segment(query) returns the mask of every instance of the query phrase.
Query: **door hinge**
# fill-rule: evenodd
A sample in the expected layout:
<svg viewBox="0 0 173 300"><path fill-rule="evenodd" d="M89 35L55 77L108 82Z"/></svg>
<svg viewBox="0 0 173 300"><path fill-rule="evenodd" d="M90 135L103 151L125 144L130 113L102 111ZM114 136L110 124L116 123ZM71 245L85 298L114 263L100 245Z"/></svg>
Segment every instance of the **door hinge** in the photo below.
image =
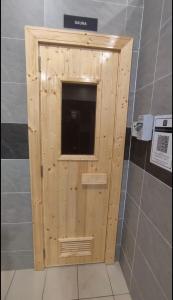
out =
<svg viewBox="0 0 173 300"><path fill-rule="evenodd" d="M39 72L41 72L41 56L38 57L38 62Z"/></svg>
<svg viewBox="0 0 173 300"><path fill-rule="evenodd" d="M43 166L41 164L41 177L43 177Z"/></svg>

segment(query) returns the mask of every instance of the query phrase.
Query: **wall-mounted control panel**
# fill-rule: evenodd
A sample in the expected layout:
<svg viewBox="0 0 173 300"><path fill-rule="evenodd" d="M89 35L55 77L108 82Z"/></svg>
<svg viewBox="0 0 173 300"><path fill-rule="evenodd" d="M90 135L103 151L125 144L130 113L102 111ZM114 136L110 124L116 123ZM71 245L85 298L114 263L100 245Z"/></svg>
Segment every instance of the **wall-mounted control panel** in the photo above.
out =
<svg viewBox="0 0 173 300"><path fill-rule="evenodd" d="M144 114L146 115L139 115L137 121L133 123L132 134L132 136L136 137L138 140L149 141L152 139L153 121L154 120L153 115L149 114Z"/></svg>
<svg viewBox="0 0 173 300"><path fill-rule="evenodd" d="M155 116L154 121L153 133L152 144L150 160L150 162L163 168L167 170L172 171L172 115L161 115L159 116Z"/></svg>

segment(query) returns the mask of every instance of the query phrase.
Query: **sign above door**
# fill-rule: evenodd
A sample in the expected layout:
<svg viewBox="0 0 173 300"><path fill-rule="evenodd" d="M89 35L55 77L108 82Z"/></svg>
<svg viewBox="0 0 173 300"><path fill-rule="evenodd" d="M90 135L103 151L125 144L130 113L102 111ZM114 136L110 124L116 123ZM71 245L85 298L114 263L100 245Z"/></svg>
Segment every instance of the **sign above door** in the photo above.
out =
<svg viewBox="0 0 173 300"><path fill-rule="evenodd" d="M98 25L98 19L94 18L82 17L80 16L64 15L64 28L78 29L85 30L93 31L97 31Z"/></svg>

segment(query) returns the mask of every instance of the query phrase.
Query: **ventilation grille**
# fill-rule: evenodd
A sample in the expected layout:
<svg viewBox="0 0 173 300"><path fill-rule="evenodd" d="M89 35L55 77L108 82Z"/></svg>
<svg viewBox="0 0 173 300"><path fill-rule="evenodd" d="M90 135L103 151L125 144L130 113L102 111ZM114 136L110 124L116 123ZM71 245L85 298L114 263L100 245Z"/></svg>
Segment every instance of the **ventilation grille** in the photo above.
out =
<svg viewBox="0 0 173 300"><path fill-rule="evenodd" d="M92 255L93 241L93 237L81 237L79 238L69 238L59 239L60 245L60 255L61 257L80 256L87 256Z"/></svg>

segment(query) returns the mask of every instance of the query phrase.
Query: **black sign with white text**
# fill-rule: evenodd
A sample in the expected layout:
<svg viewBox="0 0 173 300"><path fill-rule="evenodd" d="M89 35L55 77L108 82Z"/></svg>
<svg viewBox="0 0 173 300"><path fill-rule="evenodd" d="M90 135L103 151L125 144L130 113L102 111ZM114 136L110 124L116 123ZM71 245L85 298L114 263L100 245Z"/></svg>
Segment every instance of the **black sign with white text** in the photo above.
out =
<svg viewBox="0 0 173 300"><path fill-rule="evenodd" d="M64 28L80 29L85 30L93 31L97 31L98 23L98 19L94 18L90 18L77 16L68 15L64 15Z"/></svg>

